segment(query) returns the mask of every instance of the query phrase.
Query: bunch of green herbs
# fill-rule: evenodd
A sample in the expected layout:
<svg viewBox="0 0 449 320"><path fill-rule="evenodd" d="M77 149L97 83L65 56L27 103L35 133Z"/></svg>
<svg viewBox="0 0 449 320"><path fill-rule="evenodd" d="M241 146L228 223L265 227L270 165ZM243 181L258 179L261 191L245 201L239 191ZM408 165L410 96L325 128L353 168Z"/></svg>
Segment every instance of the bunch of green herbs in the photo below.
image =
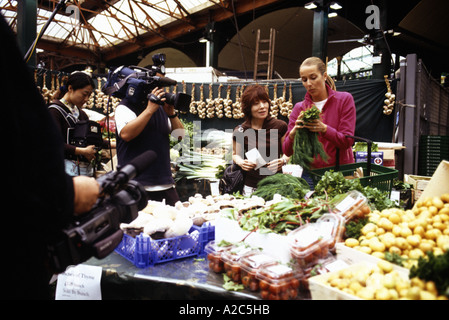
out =
<svg viewBox="0 0 449 320"><path fill-rule="evenodd" d="M306 128L298 128L295 136L293 146L293 153L291 159L291 163L300 165L304 170L309 170L313 161L315 157L319 156L325 161L327 161L328 157L327 153L324 151L322 143L318 139L318 132L312 132ZM302 122L306 125L313 120L320 119L320 115L321 111L313 104L309 109L301 112L300 117L302 117Z"/></svg>

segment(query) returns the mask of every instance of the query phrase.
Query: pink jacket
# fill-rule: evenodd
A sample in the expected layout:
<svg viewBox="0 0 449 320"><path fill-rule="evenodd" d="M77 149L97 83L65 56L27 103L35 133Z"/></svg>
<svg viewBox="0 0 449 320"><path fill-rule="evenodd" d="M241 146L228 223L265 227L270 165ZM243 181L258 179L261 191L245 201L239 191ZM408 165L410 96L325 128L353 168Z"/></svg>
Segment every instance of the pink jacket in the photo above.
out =
<svg viewBox="0 0 449 320"><path fill-rule="evenodd" d="M340 164L354 163L354 158L352 149L353 139L344 137L350 135L354 136L356 121L356 112L354 100L351 94L347 92L341 92L335 91L326 85L328 92L328 99L322 110L321 116L322 122L327 125L327 132L319 134L319 140L323 145L323 147L329 157L328 162L324 162L320 157L316 158L312 164L312 168L318 168L335 166L336 162L336 149L340 148ZM285 155L290 156L293 154L293 141L289 136L290 131L292 130L301 111L305 110L311 107L313 102L309 93L306 94L303 102L296 103L291 113L286 136L283 146L283 151Z"/></svg>

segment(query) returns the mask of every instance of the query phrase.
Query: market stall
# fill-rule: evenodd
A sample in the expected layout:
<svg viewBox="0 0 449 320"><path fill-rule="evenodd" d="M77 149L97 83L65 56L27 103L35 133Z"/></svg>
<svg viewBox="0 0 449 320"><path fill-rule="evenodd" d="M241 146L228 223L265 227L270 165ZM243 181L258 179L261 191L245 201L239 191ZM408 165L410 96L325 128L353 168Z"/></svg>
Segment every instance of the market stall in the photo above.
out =
<svg viewBox="0 0 449 320"><path fill-rule="evenodd" d="M251 198L232 195L203 196L198 194L174 207L157 202L149 202L132 223L120 225L126 234L115 252L102 260L90 259L85 264L103 267L102 290L104 299L264 299L268 300L329 299L447 299L447 281L449 234L448 162L443 161L420 198L412 209L405 210L392 202L386 193L369 186L362 186L359 179L345 179L341 173L328 171L317 184L313 193L299 179L287 174L278 174L269 178L284 181L273 186L287 185L296 179L295 189L262 187Z"/></svg>

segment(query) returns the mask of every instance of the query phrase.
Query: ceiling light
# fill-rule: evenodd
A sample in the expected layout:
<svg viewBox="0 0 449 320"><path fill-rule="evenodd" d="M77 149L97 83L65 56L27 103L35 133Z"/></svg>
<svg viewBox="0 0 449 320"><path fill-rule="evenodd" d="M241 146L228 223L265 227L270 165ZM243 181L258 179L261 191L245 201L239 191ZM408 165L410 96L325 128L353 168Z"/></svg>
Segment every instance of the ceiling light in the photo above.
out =
<svg viewBox="0 0 449 320"><path fill-rule="evenodd" d="M335 12L330 12L328 15L329 18L337 17L339 15Z"/></svg>
<svg viewBox="0 0 449 320"><path fill-rule="evenodd" d="M334 10L338 10L342 9L342 6L337 2L334 2L330 3L330 8Z"/></svg>
<svg viewBox="0 0 449 320"><path fill-rule="evenodd" d="M317 6L313 0L312 2L307 3L304 5L304 9L305 8L309 10L313 10L317 8Z"/></svg>

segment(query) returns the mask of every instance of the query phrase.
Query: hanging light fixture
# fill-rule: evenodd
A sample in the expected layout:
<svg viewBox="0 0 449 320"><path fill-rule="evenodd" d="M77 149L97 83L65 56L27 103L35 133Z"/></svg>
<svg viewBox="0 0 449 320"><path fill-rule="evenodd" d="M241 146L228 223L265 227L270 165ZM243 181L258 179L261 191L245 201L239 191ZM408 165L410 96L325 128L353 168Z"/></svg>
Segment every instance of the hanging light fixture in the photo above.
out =
<svg viewBox="0 0 449 320"><path fill-rule="evenodd" d="M318 8L317 3L316 5L315 1L311 1L313 2L306 3L304 6L304 8L309 10L313 10Z"/></svg>
<svg viewBox="0 0 449 320"><path fill-rule="evenodd" d="M338 10L342 9L342 6L337 2L331 2L329 7L334 10Z"/></svg>

